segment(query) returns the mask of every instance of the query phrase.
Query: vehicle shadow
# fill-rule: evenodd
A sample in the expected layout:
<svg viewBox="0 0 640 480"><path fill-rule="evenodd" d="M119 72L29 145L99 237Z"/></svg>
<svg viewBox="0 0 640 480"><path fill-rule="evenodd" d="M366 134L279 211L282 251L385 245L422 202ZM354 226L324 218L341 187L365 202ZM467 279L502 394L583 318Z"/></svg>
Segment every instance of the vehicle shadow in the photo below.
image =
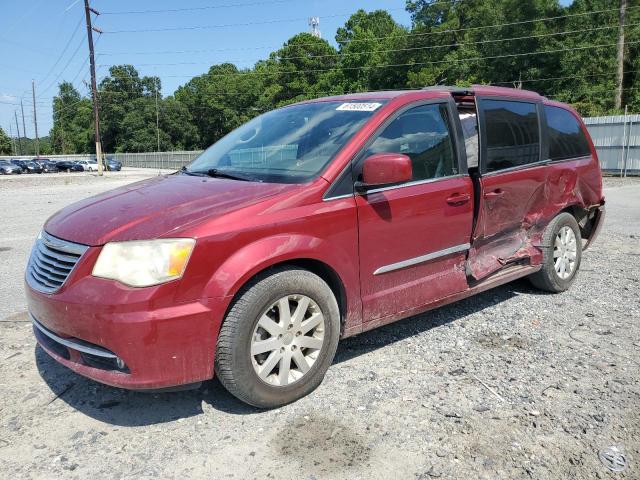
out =
<svg viewBox="0 0 640 480"><path fill-rule="evenodd" d="M217 379L205 383L198 389L179 392L152 393L129 391L104 385L76 374L53 360L37 345L35 351L36 364L40 375L54 394L54 401L63 401L83 414L109 424L121 426L144 426L168 422L203 414L206 405L223 412L236 415L259 414L263 410L246 405L227 392ZM526 281L520 280L435 310L399 321L341 341L334 363L341 363L420 333L454 322L488 307L499 304L518 294L534 294L539 292L532 289Z"/></svg>

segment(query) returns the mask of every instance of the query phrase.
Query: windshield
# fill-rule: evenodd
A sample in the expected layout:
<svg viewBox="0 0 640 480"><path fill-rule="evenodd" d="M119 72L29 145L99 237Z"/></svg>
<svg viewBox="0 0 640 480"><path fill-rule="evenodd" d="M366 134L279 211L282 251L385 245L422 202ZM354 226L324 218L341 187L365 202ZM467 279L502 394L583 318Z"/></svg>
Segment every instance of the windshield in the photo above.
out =
<svg viewBox="0 0 640 480"><path fill-rule="evenodd" d="M384 102L319 102L290 106L263 114L233 131L206 150L185 169L185 173L235 176L241 179L280 183L302 183L315 177L329 164L336 154Z"/></svg>

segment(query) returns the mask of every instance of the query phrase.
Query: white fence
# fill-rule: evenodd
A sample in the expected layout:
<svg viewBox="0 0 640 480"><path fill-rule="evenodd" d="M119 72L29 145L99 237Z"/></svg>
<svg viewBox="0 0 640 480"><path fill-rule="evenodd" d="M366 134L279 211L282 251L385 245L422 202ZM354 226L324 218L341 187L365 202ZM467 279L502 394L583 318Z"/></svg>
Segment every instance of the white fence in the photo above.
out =
<svg viewBox="0 0 640 480"><path fill-rule="evenodd" d="M640 174L640 115L621 115L617 116L593 117L584 119L597 151L602 170L623 175L631 174L636 175Z"/></svg>
<svg viewBox="0 0 640 480"><path fill-rule="evenodd" d="M127 153L105 154L107 158L116 160L122 163L123 167L131 167L176 170L189 163L203 151L176 151L174 152L157 152L135 153ZM69 160L75 161L80 160L95 160L96 154L69 154L67 155L52 155L42 156L54 161ZM33 159L35 156L0 156L0 159L9 159L13 158L26 159Z"/></svg>

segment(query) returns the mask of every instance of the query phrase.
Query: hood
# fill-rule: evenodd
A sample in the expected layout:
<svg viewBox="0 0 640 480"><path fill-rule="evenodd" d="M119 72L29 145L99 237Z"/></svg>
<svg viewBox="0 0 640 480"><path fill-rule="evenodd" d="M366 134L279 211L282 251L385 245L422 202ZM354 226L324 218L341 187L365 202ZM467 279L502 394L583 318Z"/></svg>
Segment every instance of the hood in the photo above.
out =
<svg viewBox="0 0 640 480"><path fill-rule="evenodd" d="M298 185L249 182L215 178L207 178L184 175L161 176L115 189L70 205L49 218L44 229L50 234L69 241L94 246L114 241L150 239L170 235L185 226L241 209L283 192L297 189Z"/></svg>

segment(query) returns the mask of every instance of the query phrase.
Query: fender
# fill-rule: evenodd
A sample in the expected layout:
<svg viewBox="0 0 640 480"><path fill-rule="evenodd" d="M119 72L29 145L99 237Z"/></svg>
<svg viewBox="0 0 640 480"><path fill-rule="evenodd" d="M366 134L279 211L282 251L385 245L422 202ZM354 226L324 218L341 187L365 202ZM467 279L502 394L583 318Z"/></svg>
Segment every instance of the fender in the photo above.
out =
<svg viewBox="0 0 640 480"><path fill-rule="evenodd" d="M361 323L361 305L358 272L358 259L338 247L333 243L308 234L279 234L266 237L246 245L227 258L214 273L208 282L204 290L204 297L227 297L230 301L247 282L258 273L272 266L289 261L309 259L321 262L333 269L344 285L349 285L351 289L346 289L346 311L347 323L350 327Z"/></svg>

